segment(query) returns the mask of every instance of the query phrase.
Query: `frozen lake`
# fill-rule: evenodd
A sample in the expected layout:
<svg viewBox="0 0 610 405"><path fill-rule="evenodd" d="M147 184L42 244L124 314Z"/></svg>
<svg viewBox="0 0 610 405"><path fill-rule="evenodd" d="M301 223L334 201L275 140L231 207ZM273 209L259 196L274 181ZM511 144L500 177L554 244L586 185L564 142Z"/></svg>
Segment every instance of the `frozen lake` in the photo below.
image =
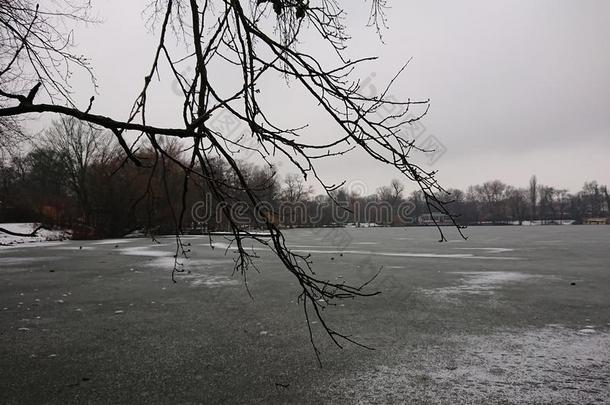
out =
<svg viewBox="0 0 610 405"><path fill-rule="evenodd" d="M337 329L376 349L371 351L348 345L342 350L332 346L324 335L316 332L325 368L319 369L309 342L303 313L296 301L297 283L268 252L258 250L261 274L251 273L248 281L255 300L250 299L239 276L232 277L232 251L226 253L224 237L215 237L215 249L210 248L207 237L184 237L193 252L176 284L169 279L175 246L173 238L161 238L159 245L145 239L56 242L0 247L0 403L46 402L63 403L96 402L162 403L257 402L323 402L346 403L415 402L610 403L610 226L549 226L545 227L478 227L465 230L470 240L464 241L447 227L449 242L438 243L438 232L432 228L301 229L285 231L293 250L311 252L318 277L360 284L382 268L371 289L383 291L380 296L345 302L327 311L327 320Z"/></svg>

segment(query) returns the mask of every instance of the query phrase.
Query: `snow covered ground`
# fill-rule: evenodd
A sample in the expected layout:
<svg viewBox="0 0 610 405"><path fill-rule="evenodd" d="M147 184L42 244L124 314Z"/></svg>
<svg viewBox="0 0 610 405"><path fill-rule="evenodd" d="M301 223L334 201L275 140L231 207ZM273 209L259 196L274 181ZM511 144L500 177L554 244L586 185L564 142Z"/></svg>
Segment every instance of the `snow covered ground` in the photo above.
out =
<svg viewBox="0 0 610 405"><path fill-rule="evenodd" d="M68 238L70 234L66 231L58 230L50 230L42 229L37 232L37 236L33 237L22 237L10 235L0 231L0 246L12 245L26 243L48 241L62 240ZM23 233L25 234L30 233L39 225L34 223L0 223L0 228L4 228L10 231L18 233Z"/></svg>

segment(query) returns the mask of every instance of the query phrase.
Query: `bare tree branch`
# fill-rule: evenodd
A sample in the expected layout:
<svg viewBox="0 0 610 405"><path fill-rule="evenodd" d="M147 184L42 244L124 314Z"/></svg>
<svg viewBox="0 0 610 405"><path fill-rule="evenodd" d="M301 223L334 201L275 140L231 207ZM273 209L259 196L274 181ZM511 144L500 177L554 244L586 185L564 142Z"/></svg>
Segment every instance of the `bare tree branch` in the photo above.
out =
<svg viewBox="0 0 610 405"><path fill-rule="evenodd" d="M10 38L10 56L0 71L8 80L0 80L0 100L18 105L0 105L0 117L14 117L47 112L65 115L111 130L129 159L139 165L143 165L135 150L146 142L155 153L151 171L161 170L164 177L170 164L177 165L184 173L181 206L170 206L175 225L176 249L173 275L182 270L179 259L189 255L181 240L190 178L194 177L222 206L231 233L230 246L237 251L234 270L242 275L247 287L247 272L256 268L256 254L246 246L249 242L261 244L271 250L300 285L303 307L315 353L319 353L313 338L311 316L316 317L331 340L340 347L343 341L359 344L356 340L333 329L323 318L323 309L339 300L372 296L379 292L366 290L368 282L358 287L326 280L313 273L310 257L293 251L287 246L283 233L273 219L273 208L264 204L238 162L242 151L255 151L264 162L277 155L284 156L303 177L315 179L334 201L334 192L345 183L327 184L317 169L318 160L338 158L356 148L363 150L376 162L391 166L420 188L428 210L445 214L459 227L443 199L447 193L435 178L436 171L427 171L412 161L411 153L424 151L405 135L405 129L429 113L429 100L397 100L389 96L393 85L408 65L408 60L378 94L370 95L359 78L353 76L357 67L375 61L371 56L349 61L344 55L350 38L343 23L345 13L339 0L154 0L148 6L149 22L158 28L157 48L126 121L92 113L93 97L84 111L75 107L70 98L65 76L57 74L60 67L75 66L91 73L87 59L70 54L71 34L62 35L50 25L50 16L25 0L10 0L7 6L0 6L0 30ZM260 101L263 79L279 76L289 84L298 86L342 132L322 143L306 142L307 124L290 127L277 123L270 108ZM161 127L150 123L148 113L149 93L162 66L170 72L166 80L176 81L183 97L181 126ZM250 214L262 218L267 237L245 229L232 217L232 209L246 200ZM299 38L303 30L312 30L319 39L321 52L330 50L334 66L322 66L320 54L300 50ZM32 86L28 96L14 81L27 68L52 98L52 103L34 103L37 88ZM380 35L386 24L387 0L370 0L370 22ZM165 136L187 140L190 158L185 161L175 158L159 139ZM245 132L236 139L229 133L210 124L213 116L228 116L240 123ZM228 90L215 75L210 74L210 66L220 67L233 78L234 87ZM172 35L185 46L180 52L166 45ZM138 134L138 140L129 147L124 135L130 131ZM186 74L181 68L189 60L195 68ZM86 7L74 20L87 20ZM393 191L399 196L403 187L397 181ZM163 177L167 197L172 193ZM219 160L227 171L217 170ZM441 241L446 238L439 226ZM244 145L246 139L252 140L252 144ZM54 102L59 95L63 103Z"/></svg>

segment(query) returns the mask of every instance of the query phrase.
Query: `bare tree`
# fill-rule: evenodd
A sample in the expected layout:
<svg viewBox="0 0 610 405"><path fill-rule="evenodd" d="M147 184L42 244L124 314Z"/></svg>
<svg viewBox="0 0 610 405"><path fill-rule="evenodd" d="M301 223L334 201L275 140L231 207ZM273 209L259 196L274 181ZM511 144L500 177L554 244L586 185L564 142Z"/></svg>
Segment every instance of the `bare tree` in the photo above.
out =
<svg viewBox="0 0 610 405"><path fill-rule="evenodd" d="M249 241L258 242L272 250L287 270L295 276L301 288L300 298L313 342L310 318L315 316L334 343L340 345L342 340L356 343L352 338L333 329L322 316L322 311L337 300L377 294L364 289L369 284L354 286L321 278L312 271L310 257L290 250L267 205L263 204L237 162L242 153L256 154L263 162L277 154L285 156L304 179L313 178L330 195L343 184L328 184L316 169L320 159L334 159L355 148L363 149L373 161L390 165L419 187L428 210L453 216L443 201L444 191L434 177L435 172L423 169L411 160L410 154L420 149L400 131L426 115L430 100L396 100L388 96L392 85L408 64L408 59L379 94L370 95L353 73L357 67L376 58L348 59L345 53L349 37L344 21L343 0L319 0L307 2L299 0L157 0L150 2L147 12L158 33L156 49L127 119L122 120L92 113L95 107L93 96L87 106L77 106L72 102L65 72L76 67L91 72L87 60L71 52L71 36L58 31L52 20L66 13L41 10L29 0L8 0L0 6L2 33L9 44L0 63L0 117L17 117L26 114L49 112L69 116L112 131L131 163L140 166L148 164L138 157L137 148L148 143L155 152L154 168L171 160L182 168L185 178L197 178L222 206L233 236L231 247L236 250L235 270L243 275L246 285L248 270L256 266L253 253L245 244ZM273 110L261 102L262 81L269 76L281 77L293 86L299 86L342 131L321 144L303 141L306 125L287 126L278 124ZM147 96L157 80L176 81L182 95L182 124L173 127L157 126L147 112L150 101ZM232 205L243 202L244 194L253 214L263 219L267 237L243 229L231 216ZM189 141L189 155L185 162L176 161L158 140L165 135ZM248 130L238 139L210 125L211 119L223 115L230 116ZM370 0L371 24L380 31L385 23L386 0ZM177 245L176 262L186 254L179 237L187 205L183 203L176 218ZM301 49L298 39L305 29L317 34L320 46L308 47L313 53ZM65 7L73 9L76 20L88 20L87 1L76 5L66 1ZM233 89L222 85L210 67L223 68L223 75L233 75ZM226 183L227 174L215 169L217 160L223 161L235 182ZM48 102L37 102L40 87L45 88ZM125 134L136 133L138 142L130 145ZM318 61L334 56L333 64L322 64ZM182 192L186 194L192 183L185 180ZM167 77L159 77L161 69L172 73ZM25 71L30 76L26 82L19 79ZM186 63L196 67L183 74ZM175 50L175 39L184 47ZM446 239L439 226L441 241Z"/></svg>
<svg viewBox="0 0 610 405"><path fill-rule="evenodd" d="M95 82L88 60L84 56L71 52L74 41L73 34L69 29L61 30L70 22L93 22L89 15L90 1L80 0L59 0L41 5L30 0L7 0L0 3L0 44L0 95L5 99L3 107L9 107L5 101L11 99L27 104L32 104L40 88L52 99L61 102L68 102L73 105L71 97L72 91L69 80L75 68L84 69ZM8 114L3 117L15 116L17 114Z"/></svg>
<svg viewBox="0 0 610 405"><path fill-rule="evenodd" d="M392 198L393 191L391 187L389 186L381 186L377 188L376 193L378 199L382 201L390 201Z"/></svg>
<svg viewBox="0 0 610 405"><path fill-rule="evenodd" d="M397 208L402 199L402 194L404 190L404 185L397 179L393 179L388 186L382 186L376 189L376 194L377 200L383 205L379 207L380 215L380 220L387 225L393 224L397 219Z"/></svg>
<svg viewBox="0 0 610 405"><path fill-rule="evenodd" d="M523 189L510 186L508 186L505 191L508 207L510 210L512 219L518 221L520 226L527 215L527 191Z"/></svg>
<svg viewBox="0 0 610 405"><path fill-rule="evenodd" d="M84 223L88 223L91 215L92 202L90 201L89 178L91 167L95 164L104 164L113 157L113 140L108 133L100 130L86 123L70 117L63 117L53 123L50 129L48 129L40 146L55 153L60 159L66 179L66 185L77 197L83 217Z"/></svg>
<svg viewBox="0 0 610 405"><path fill-rule="evenodd" d="M481 196L483 201L485 201L489 217L489 219L495 222L503 215L498 211L502 208L500 202L503 196L507 186L502 182L498 180L486 182L482 185L475 186L476 192Z"/></svg>
<svg viewBox="0 0 610 405"><path fill-rule="evenodd" d="M544 185L538 185L539 203L539 214L543 224L549 223L555 216L555 209L553 204L556 191L553 187Z"/></svg>
<svg viewBox="0 0 610 405"><path fill-rule="evenodd" d="M529 187L529 198L530 202L531 216L530 220L533 222L536 218L537 214L538 189L537 179L535 175L530 178Z"/></svg>
<svg viewBox="0 0 610 405"><path fill-rule="evenodd" d="M610 210L610 196L608 192L608 189L606 185L605 185L601 187L601 192L603 193L604 199L604 203L602 211L607 216Z"/></svg>
<svg viewBox="0 0 610 405"><path fill-rule="evenodd" d="M405 187L404 186L398 179L393 179L390 184L390 185L392 189L392 203L393 205L397 205L402 199L402 195Z"/></svg>
<svg viewBox="0 0 610 405"><path fill-rule="evenodd" d="M303 202L309 198L313 192L313 190L311 186L306 185L302 177L297 174L288 174L285 178L281 190L281 194L282 200L291 203L296 203Z"/></svg>
<svg viewBox="0 0 610 405"><path fill-rule="evenodd" d="M16 150L18 150L21 145L29 139L27 135L24 131L19 120L14 117L0 117L0 164L8 161L10 157L14 155Z"/></svg>
<svg viewBox="0 0 610 405"><path fill-rule="evenodd" d="M559 215L558 216L559 224L563 224L564 219L564 215L570 202L570 196L567 189L555 189L555 194L554 196L555 200L555 204L557 208L556 210Z"/></svg>
<svg viewBox="0 0 610 405"><path fill-rule="evenodd" d="M58 0L42 6L30 0L8 0L0 2L0 67L0 109L11 108L11 101L17 101L21 104L31 104L41 88L51 100L74 106L71 96L72 90L69 81L75 67L87 71L95 86L95 80L87 59L70 51L74 38L70 30L62 31L60 27L65 27L65 22L93 22L88 13L91 1ZM16 114L11 113L0 116L0 153L5 154L12 152L20 144L29 139L27 132L23 130L22 119Z"/></svg>

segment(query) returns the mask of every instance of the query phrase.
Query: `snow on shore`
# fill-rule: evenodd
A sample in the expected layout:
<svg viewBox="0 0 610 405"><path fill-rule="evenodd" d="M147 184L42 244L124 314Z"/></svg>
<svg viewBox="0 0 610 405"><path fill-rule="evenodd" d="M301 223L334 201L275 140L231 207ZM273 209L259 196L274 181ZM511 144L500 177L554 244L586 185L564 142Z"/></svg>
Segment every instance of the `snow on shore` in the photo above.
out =
<svg viewBox="0 0 610 405"><path fill-rule="evenodd" d="M35 237L23 237L10 235L0 231L0 246L7 246L26 243L63 240L69 237L68 231L56 230L52 230L40 229ZM4 228L13 232L26 234L31 232L39 225L35 223L0 223L0 228Z"/></svg>

